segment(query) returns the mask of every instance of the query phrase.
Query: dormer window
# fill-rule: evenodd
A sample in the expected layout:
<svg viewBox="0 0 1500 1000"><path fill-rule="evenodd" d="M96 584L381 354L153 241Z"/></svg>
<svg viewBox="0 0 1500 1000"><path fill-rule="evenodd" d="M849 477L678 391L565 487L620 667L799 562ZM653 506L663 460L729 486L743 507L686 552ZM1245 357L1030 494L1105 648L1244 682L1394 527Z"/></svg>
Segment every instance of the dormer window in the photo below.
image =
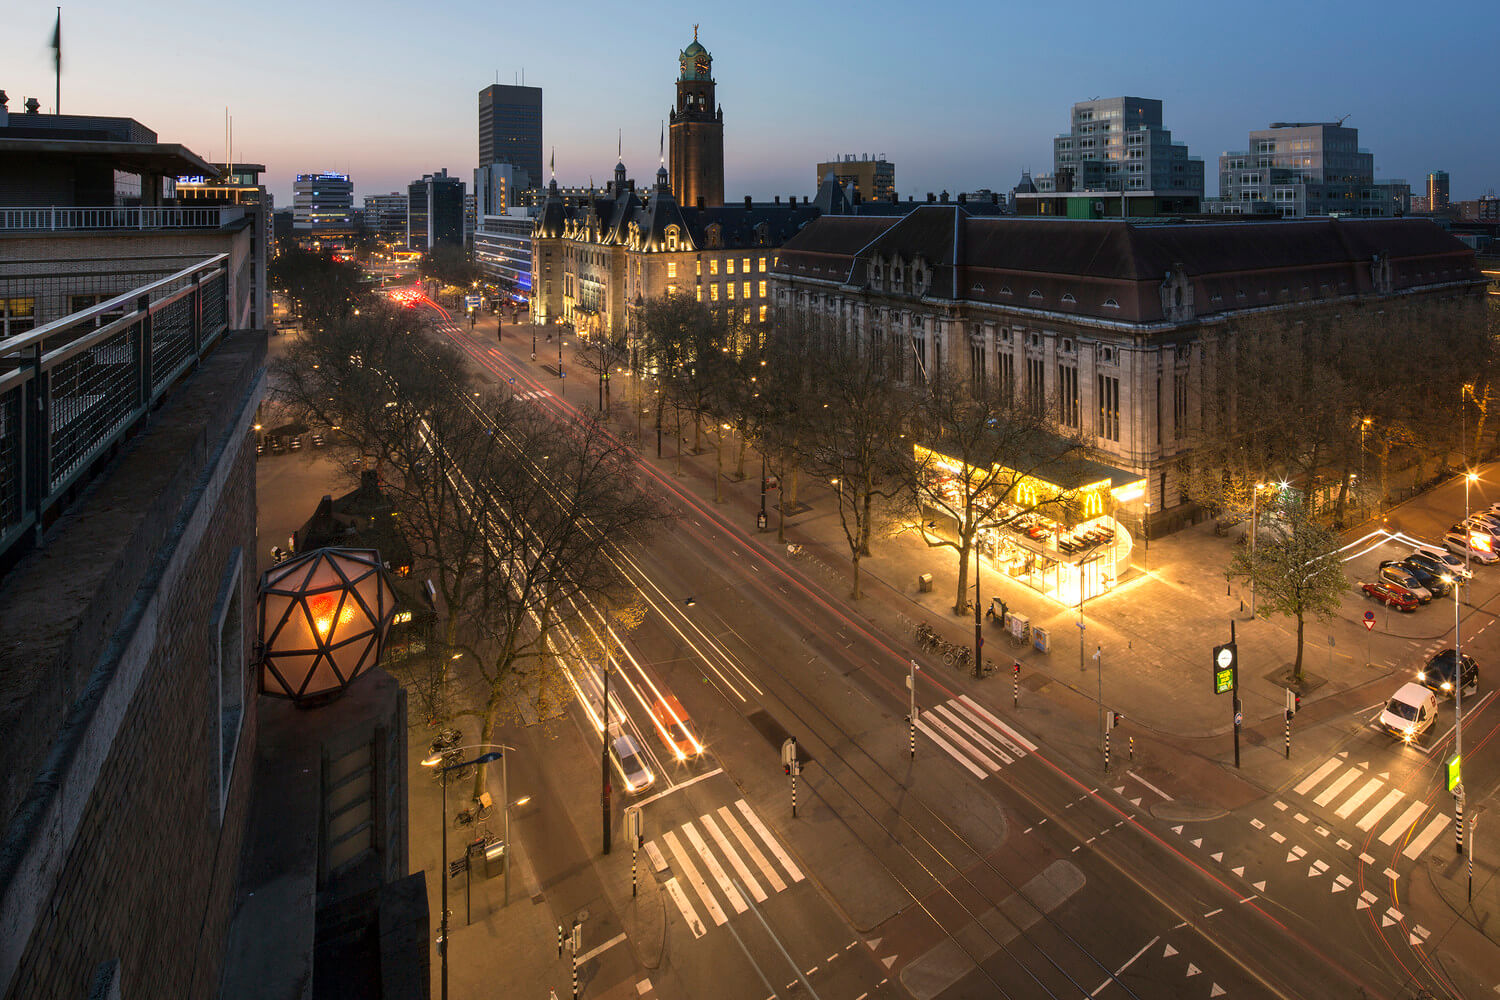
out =
<svg viewBox="0 0 1500 1000"><path fill-rule="evenodd" d="M1064 293L1061 301L1066 304L1076 304L1076 298L1070 293Z"/></svg>
<svg viewBox="0 0 1500 1000"><path fill-rule="evenodd" d="M999 294L1007 296L1013 295L1013 292L1009 285L1002 285Z"/></svg>
<svg viewBox="0 0 1500 1000"><path fill-rule="evenodd" d="M1028 299L1038 300L1043 297L1041 292L1037 289L1033 288L1028 294Z"/></svg>
<svg viewBox="0 0 1500 1000"><path fill-rule="evenodd" d="M1115 298L1111 297L1106 299L1103 305L1106 308L1118 309L1120 306L1118 302Z"/></svg>
<svg viewBox="0 0 1500 1000"><path fill-rule="evenodd" d="M666 247L669 251L677 251L679 242L679 229L674 225L667 228L665 233Z"/></svg>

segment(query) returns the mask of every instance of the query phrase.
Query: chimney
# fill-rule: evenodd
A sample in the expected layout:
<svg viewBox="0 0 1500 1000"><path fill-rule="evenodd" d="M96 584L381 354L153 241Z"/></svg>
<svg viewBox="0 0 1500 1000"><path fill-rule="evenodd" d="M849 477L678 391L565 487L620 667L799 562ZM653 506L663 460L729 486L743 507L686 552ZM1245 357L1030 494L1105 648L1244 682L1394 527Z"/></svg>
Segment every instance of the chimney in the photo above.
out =
<svg viewBox="0 0 1500 1000"><path fill-rule="evenodd" d="M946 204L949 202L949 193L945 190L941 192L940 199L941 203Z"/></svg>
<svg viewBox="0 0 1500 1000"><path fill-rule="evenodd" d="M752 198L749 194L744 197L744 206L747 210L752 208Z"/></svg>
<svg viewBox="0 0 1500 1000"><path fill-rule="evenodd" d="M936 195L932 192L927 192L927 203L936 203Z"/></svg>
<svg viewBox="0 0 1500 1000"><path fill-rule="evenodd" d="M8 107L7 109L8 97L4 90L0 90L0 128L8 124Z"/></svg>
<svg viewBox="0 0 1500 1000"><path fill-rule="evenodd" d="M27 114L35 114L39 113L40 103L35 97L30 97L25 100L24 104L25 110Z"/></svg>
<svg viewBox="0 0 1500 1000"><path fill-rule="evenodd" d="M781 202L781 197L777 194L774 198L774 203L779 206Z"/></svg>

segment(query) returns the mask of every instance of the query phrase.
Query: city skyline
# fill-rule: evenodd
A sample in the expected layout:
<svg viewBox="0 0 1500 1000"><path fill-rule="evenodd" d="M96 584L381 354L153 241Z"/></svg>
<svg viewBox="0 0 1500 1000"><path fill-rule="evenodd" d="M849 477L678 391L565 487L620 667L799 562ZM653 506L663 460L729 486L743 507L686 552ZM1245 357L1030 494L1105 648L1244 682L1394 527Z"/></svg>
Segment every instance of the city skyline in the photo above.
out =
<svg viewBox="0 0 1500 1000"><path fill-rule="evenodd" d="M692 40L694 23L711 53L725 120L725 198L810 195L809 166L843 153L883 154L896 164L900 197L1014 186L1022 170L1050 171L1052 136L1067 130L1070 105L1097 96L1139 95L1164 101L1164 124L1205 164L1210 197L1218 192L1217 157L1272 121L1332 121L1346 115L1374 156L1378 178L1403 178L1421 192L1431 171L1448 171L1454 201L1473 199L1494 187L1500 140L1468 124L1484 118L1479 73L1485 56L1479 34L1454 29L1481 8L1460 3L1445 22L1407 18L1392 4L1361 5L1359 18L1277 4L1257 13L1258 24L1298 24L1275 43L1226 52L1222 39L1246 37L1246 27L1225 14L1157 3L1138 8L1117 31L1072 32L1055 44L1011 44L1012 26L1001 22L994 33L959 29L988 15L979 5L961 4L945 20L905 23L881 15L850 22L833 13L776 3L749 18L672 3L657 17L610 32L585 33L550 51L547 44L495 48L486 32L446 30L485 17L483 7L465 2L426 22L403 22L402 69L362 56L341 63L338 53L377 53L393 23L347 6L336 46L309 69L307 48L266 43L230 11L156 20L152 38L173 57L141 61L137 49L114 44L135 31L143 13L87 2L64 7L64 112L129 116L212 161L226 159L225 107L234 118L234 156L267 165L266 180L279 205L288 204L295 174L327 170L352 174L357 195L394 191L439 166L467 179L477 163L476 96L485 85L523 81L545 92L544 144L562 185L603 184L615 161L618 133L625 164L639 184L655 174L661 125L672 103L677 53ZM33 5L13 16L4 49L12 114L32 95L52 110L52 5ZM303 12L282 0L264 6L264 23L290 26ZM1118 13L1105 5L1087 5L1076 16L1108 29ZM579 15L605 17L612 7L585 2Z"/></svg>

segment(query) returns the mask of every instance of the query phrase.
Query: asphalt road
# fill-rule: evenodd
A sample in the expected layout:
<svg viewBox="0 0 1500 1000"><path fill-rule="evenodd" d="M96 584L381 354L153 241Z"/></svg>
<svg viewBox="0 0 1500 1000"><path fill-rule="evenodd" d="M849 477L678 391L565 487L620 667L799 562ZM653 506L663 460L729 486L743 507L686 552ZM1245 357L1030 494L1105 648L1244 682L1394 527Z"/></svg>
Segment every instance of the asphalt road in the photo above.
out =
<svg viewBox="0 0 1500 1000"><path fill-rule="evenodd" d="M906 720L908 654L902 644L847 609L837 583L799 564L676 483L668 465L642 462L643 479L677 508L681 517L628 566L651 608L647 621L623 642L611 711L648 751L653 788L612 798L615 858L627 853L622 808L641 806L646 846L639 870L665 897L658 994L763 997L807 990L821 997L1112 996L1396 996L1413 984L1453 997L1500 982L1491 945L1460 919L1441 890L1457 876L1440 766L1452 738L1439 726L1421 746L1401 746L1367 725L1377 706L1358 706L1331 723L1345 732L1332 751L1313 758L1281 792L1223 816L1181 806L1179 788L1145 783L1121 768L1108 781L1056 754L995 695L948 674L919 674L916 750ZM552 762L552 785L573 788L573 824L598 831L599 726L579 702ZM576 412L516 338L500 342L445 326L484 371L562 417ZM1496 718L1484 680L1466 712L1465 750L1471 819L1492 801L1498 777L1482 752ZM1431 605L1369 636L1372 655L1407 662L1444 643L1452 621ZM1465 649L1484 663L1497 663L1490 624L1500 573L1480 569L1469 597ZM682 702L705 749L701 759L680 763L651 718L650 703L668 691ZM539 846L548 865L584 865L595 835ZM802 760L796 819L778 753L786 736L796 736ZM605 889L622 913L630 904L621 859ZM1436 493L1431 516L1404 512L1428 536L1450 497ZM1349 602L1347 626L1359 638L1358 602ZM573 394L591 404L592 385Z"/></svg>

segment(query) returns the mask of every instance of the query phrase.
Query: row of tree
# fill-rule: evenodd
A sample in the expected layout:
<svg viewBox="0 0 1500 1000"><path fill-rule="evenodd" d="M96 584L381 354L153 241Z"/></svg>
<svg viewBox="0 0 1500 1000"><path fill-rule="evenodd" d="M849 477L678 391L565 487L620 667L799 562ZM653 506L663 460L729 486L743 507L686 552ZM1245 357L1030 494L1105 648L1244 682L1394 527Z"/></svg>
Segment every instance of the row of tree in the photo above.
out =
<svg viewBox="0 0 1500 1000"><path fill-rule="evenodd" d="M600 661L604 621L618 631L635 616L632 588L616 558L619 548L641 540L666 515L638 486L628 454L586 423L560 424L473 380L458 351L410 330L411 316L368 296L354 313L313 324L274 366L275 396L305 422L336 426L335 453L352 469L374 465L422 570L430 574L447 614L442 652L402 677L429 719L474 713L483 719L481 742L491 742L494 723L511 700L532 702L543 712L567 697L558 661L565 655ZM471 668L454 674L448 668L455 653Z"/></svg>

